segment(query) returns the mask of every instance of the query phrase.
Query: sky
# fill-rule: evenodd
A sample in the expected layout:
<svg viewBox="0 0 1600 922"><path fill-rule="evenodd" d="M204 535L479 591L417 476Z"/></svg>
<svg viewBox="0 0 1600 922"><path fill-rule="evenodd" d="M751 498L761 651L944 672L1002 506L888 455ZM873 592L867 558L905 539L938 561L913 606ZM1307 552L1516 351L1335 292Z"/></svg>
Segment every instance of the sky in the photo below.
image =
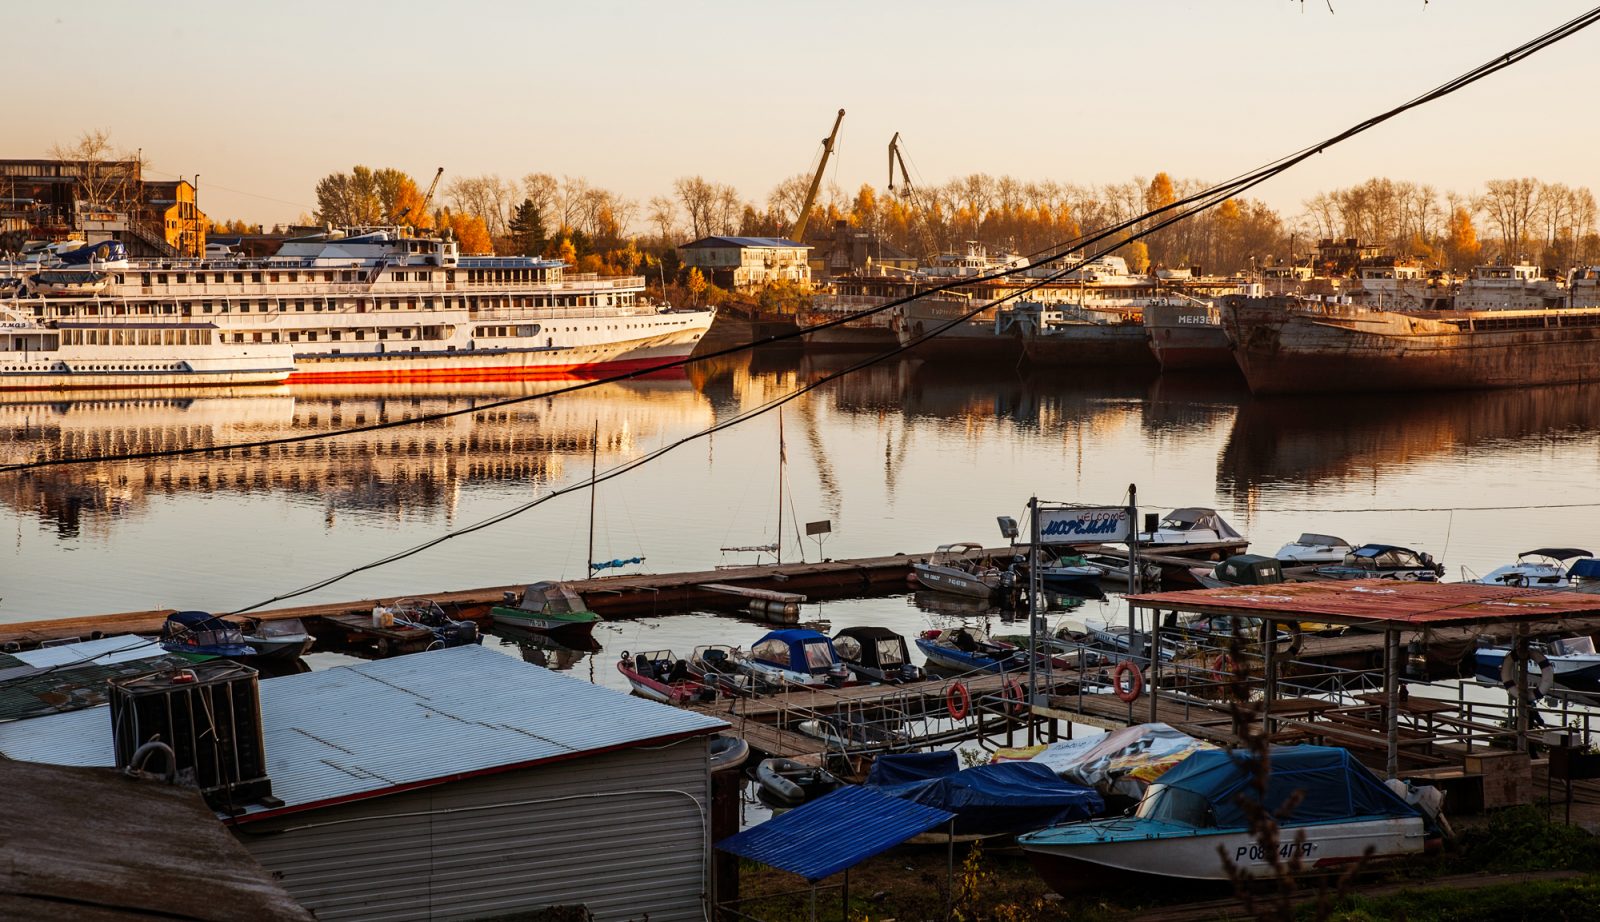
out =
<svg viewBox="0 0 1600 922"><path fill-rule="evenodd" d="M284 223L314 209L316 180L359 163L404 169L425 185L439 165L451 176L576 175L642 203L689 174L732 185L748 200L763 202L779 180L811 168L837 108L847 109L829 179L850 194L863 183L886 184L888 138L898 131L917 179L932 184L976 172L1088 185L1167 173L1217 181L1280 157L1433 87L1588 9L1563 0L1124 0L1120 2L720 2L347 2L276 0L268 5L204 2L27 4L8 11L7 71L29 76L9 94L0 157L39 157L93 129L109 130L114 147L142 152L155 176L199 177L201 208L214 218ZM1600 49L1598 26L1494 77L1314 158L1254 193L1290 218L1310 195L1380 175L1470 193L1487 179L1522 176L1592 186L1600 121L1591 116L1592 63Z"/></svg>

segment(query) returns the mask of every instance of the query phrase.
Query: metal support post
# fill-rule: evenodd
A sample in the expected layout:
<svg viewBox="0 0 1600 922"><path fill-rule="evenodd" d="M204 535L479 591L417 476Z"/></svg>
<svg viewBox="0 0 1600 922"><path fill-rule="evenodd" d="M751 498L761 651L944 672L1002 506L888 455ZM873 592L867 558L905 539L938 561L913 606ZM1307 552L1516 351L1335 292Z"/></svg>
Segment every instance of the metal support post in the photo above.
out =
<svg viewBox="0 0 1600 922"><path fill-rule="evenodd" d="M1152 609L1151 616L1152 623L1151 638L1151 664L1149 670L1148 692L1149 696L1149 722L1154 723L1158 721L1158 692L1160 684L1161 615L1159 609Z"/></svg>
<svg viewBox="0 0 1600 922"><path fill-rule="evenodd" d="M1386 772L1389 779L1398 777L1398 682L1399 632L1390 628L1385 633L1384 676L1385 688L1385 722L1387 738Z"/></svg>
<svg viewBox="0 0 1600 922"><path fill-rule="evenodd" d="M1532 704L1527 666L1529 650L1527 624L1519 624L1516 629L1516 634L1511 655L1515 664L1515 706L1516 752L1526 752L1528 748L1527 736L1530 726L1530 708Z"/></svg>
<svg viewBox="0 0 1600 922"><path fill-rule="evenodd" d="M1036 496L1031 496L1028 504L1030 525L1028 579L1029 657L1028 671L1027 702L1030 715L1038 686L1037 679L1039 611L1039 546L1041 538L1041 530L1039 522L1039 504ZM1030 719L1027 734L1027 741L1030 746L1036 743L1034 723Z"/></svg>
<svg viewBox="0 0 1600 922"><path fill-rule="evenodd" d="M1264 683L1263 698L1264 702L1263 721L1263 731L1269 738L1277 732L1276 721L1272 715L1273 705L1277 698L1276 621L1269 618L1262 621L1262 637L1264 664Z"/></svg>

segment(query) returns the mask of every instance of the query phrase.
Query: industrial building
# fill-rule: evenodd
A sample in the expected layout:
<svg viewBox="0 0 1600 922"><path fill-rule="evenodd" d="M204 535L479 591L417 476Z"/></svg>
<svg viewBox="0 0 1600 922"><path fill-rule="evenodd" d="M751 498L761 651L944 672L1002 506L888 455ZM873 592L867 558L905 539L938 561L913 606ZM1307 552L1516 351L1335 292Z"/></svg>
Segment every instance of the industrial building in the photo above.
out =
<svg viewBox="0 0 1600 922"><path fill-rule="evenodd" d="M841 276L895 274L903 274L915 271L918 265L917 258L875 233L852 226L845 220L836 221L833 238L823 240L813 247L808 259L813 279L825 280Z"/></svg>
<svg viewBox="0 0 1600 922"><path fill-rule="evenodd" d="M732 290L746 290L781 281L810 284L811 272L807 254L811 247L785 238L726 236L708 236L679 247L684 267L699 268L712 284Z"/></svg>
<svg viewBox="0 0 1600 922"><path fill-rule="evenodd" d="M208 219L199 209L195 184L185 179L166 181L147 180L142 163L135 158L122 160L82 161L48 159L26 160L0 160L0 250L18 249L23 241L81 239L91 243L109 239L122 240L131 255L150 257L204 257Z"/></svg>
<svg viewBox="0 0 1600 922"><path fill-rule="evenodd" d="M653 703L556 673L482 646L465 646L283 677L260 683L260 723L271 796L220 814L246 848L298 902L322 920L497 917L556 907L582 907L597 920L651 919L655 921L704 919L710 852L710 736L727 724L705 715ZM114 761L112 720L103 706L0 725L0 755L26 761L74 765L111 765Z"/></svg>

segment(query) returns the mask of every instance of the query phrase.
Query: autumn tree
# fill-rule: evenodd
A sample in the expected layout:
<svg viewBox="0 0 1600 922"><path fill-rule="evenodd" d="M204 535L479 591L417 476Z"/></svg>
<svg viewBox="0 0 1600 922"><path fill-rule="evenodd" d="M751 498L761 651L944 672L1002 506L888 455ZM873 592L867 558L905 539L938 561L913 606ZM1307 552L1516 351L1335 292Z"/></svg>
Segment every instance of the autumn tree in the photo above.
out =
<svg viewBox="0 0 1600 922"><path fill-rule="evenodd" d="M517 208L509 226L513 252L526 256L537 256L542 252L546 244L547 235L541 211L531 198L525 198Z"/></svg>
<svg viewBox="0 0 1600 922"><path fill-rule="evenodd" d="M504 236L509 218L508 212L518 193L515 184L503 180L495 173L472 177L457 177L445 189L447 196L455 206L456 212L474 216L481 220L491 237Z"/></svg>
<svg viewBox="0 0 1600 922"><path fill-rule="evenodd" d="M708 287L708 283L698 268L691 267L686 276L685 285L692 299L697 303L703 297Z"/></svg>
<svg viewBox="0 0 1600 922"><path fill-rule="evenodd" d="M332 226L361 226L381 223L385 217L374 171L369 167L357 165L348 173L333 173L320 180L316 187L317 209L314 215L316 222Z"/></svg>
<svg viewBox="0 0 1600 922"><path fill-rule="evenodd" d="M1449 269L1463 271L1478 263L1480 247L1471 214L1465 206L1458 205L1452 213L1447 225L1443 246L1444 260Z"/></svg>
<svg viewBox="0 0 1600 922"><path fill-rule="evenodd" d="M477 215L454 212L447 208L439 214L439 224L441 228L448 229L457 240L461 253L468 255L493 254L493 241L483 220Z"/></svg>

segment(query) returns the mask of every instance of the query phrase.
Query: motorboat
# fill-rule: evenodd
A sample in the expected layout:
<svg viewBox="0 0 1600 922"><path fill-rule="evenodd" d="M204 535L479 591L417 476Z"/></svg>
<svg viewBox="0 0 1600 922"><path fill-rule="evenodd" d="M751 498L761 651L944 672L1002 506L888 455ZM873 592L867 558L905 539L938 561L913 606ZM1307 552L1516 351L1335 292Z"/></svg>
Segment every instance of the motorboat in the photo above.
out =
<svg viewBox="0 0 1600 922"><path fill-rule="evenodd" d="M618 671L628 680L634 693L645 698L664 703L678 705L713 701L717 696L716 689L703 683L690 672L687 661L676 657L669 649L631 654L624 650L617 664Z"/></svg>
<svg viewBox="0 0 1600 922"><path fill-rule="evenodd" d="M895 684L918 681L924 678L924 670L910 662L908 646L904 637L888 628L861 626L842 629L833 638L834 649L859 681Z"/></svg>
<svg viewBox="0 0 1600 922"><path fill-rule="evenodd" d="M582 644L590 640L595 627L601 620L600 616L589 610L580 596L563 582L543 581L526 586L520 597L508 591L503 604L493 608L490 613L496 625L512 627L547 634L569 645Z"/></svg>
<svg viewBox="0 0 1600 922"><path fill-rule="evenodd" d="M1565 563L1570 560L1593 557L1590 551L1576 548L1538 548L1519 554L1515 563L1499 567L1479 579L1469 580L1475 583L1516 587L1562 589L1570 588L1573 584Z"/></svg>
<svg viewBox="0 0 1600 922"><path fill-rule="evenodd" d="M1184 507L1170 512L1159 521L1156 530L1140 533L1138 539L1141 545L1147 547L1174 546L1192 544L1243 542L1244 538L1213 509L1196 507Z"/></svg>
<svg viewBox="0 0 1600 922"><path fill-rule="evenodd" d="M990 599L1015 585L1015 573L1010 568L1002 569L993 558L986 554L982 545L975 542L961 542L939 546L927 560L912 563L913 575L920 584L930 589L981 599Z"/></svg>
<svg viewBox="0 0 1600 922"><path fill-rule="evenodd" d="M1403 547L1381 544L1364 544L1348 554L1340 565L1316 567L1307 575L1311 578L1332 580L1389 579L1408 581L1437 581L1444 571L1443 564L1435 561L1429 554Z"/></svg>
<svg viewBox="0 0 1600 922"><path fill-rule="evenodd" d="M1600 653L1596 652L1593 640L1586 635L1543 643L1530 643L1530 670L1538 673L1534 686L1540 698L1558 691L1567 691L1592 696L1600 693ZM1514 664L1506 647L1479 647L1474 652L1474 677L1481 683L1511 688L1516 680Z"/></svg>
<svg viewBox="0 0 1600 922"><path fill-rule="evenodd" d="M270 620L244 617L236 618L241 627L244 642L255 649L257 658L295 659L309 652L314 644L314 639L300 619L296 618Z"/></svg>
<svg viewBox="0 0 1600 922"><path fill-rule="evenodd" d="M482 638L476 624L470 621L457 620L448 616L439 604L429 599L413 598L404 598L387 605L379 605L374 608L374 621L391 621L395 626L428 631L434 636L429 648L437 646L448 648L482 643Z"/></svg>
<svg viewBox="0 0 1600 922"><path fill-rule="evenodd" d="M739 661L738 666L761 685L783 689L795 686L816 687L843 685L849 676L849 671L838 655L830 639L817 631L806 629L785 629L769 632L753 645L749 655Z"/></svg>
<svg viewBox="0 0 1600 922"><path fill-rule="evenodd" d="M939 764L940 772L889 784L872 784L874 777L883 777L875 763L867 783L878 792L953 813L954 835L980 837L1021 833L1100 815L1104 809L1104 799L1094 789L1063 781L1051 767L1032 761L1008 761L974 766L961 770ZM904 755L880 755L878 761L904 759ZM911 765L920 765L920 754L913 754ZM894 768L895 777L908 773L902 768Z"/></svg>
<svg viewBox="0 0 1600 922"><path fill-rule="evenodd" d="M1028 662L1027 652L1016 645L990 638L971 627L928 630L915 639L916 644L930 665L957 672L1012 672L1026 670Z"/></svg>
<svg viewBox="0 0 1600 922"><path fill-rule="evenodd" d="M1191 568L1190 573L1204 588L1220 588L1234 586L1274 585L1284 582L1283 566L1279 558L1248 554L1232 556L1212 566Z"/></svg>
<svg viewBox="0 0 1600 922"><path fill-rule="evenodd" d="M903 749L911 744L911 736L903 727L870 721L857 714L831 714L795 723L795 729L802 734L824 741L829 752L857 754Z"/></svg>
<svg viewBox="0 0 1600 922"><path fill-rule="evenodd" d="M192 656L208 656L234 658L255 656L258 652L256 648L246 642L243 630L239 624L217 616L208 611L177 611L167 617L163 625L159 640L161 647L169 652Z"/></svg>
<svg viewBox="0 0 1600 922"><path fill-rule="evenodd" d="M1066 593L1102 599L1104 594L1100 586L1100 580L1107 575L1108 568L1099 564L1090 562L1085 556L1071 554L1054 557L1047 561L1041 561L1038 571L1040 586L1049 591Z"/></svg>
<svg viewBox="0 0 1600 922"><path fill-rule="evenodd" d="M1087 881L1104 882L1109 874L1227 882L1237 869L1259 877L1270 873L1270 859L1294 860L1308 871L1340 869L1367 856L1379 859L1419 853L1424 848L1430 829L1422 811L1375 777L1343 748L1302 745L1271 748L1270 771L1264 796L1252 786L1256 755L1226 750L1201 750L1191 755L1148 787L1131 817L1066 824L1021 836L1017 840L1046 882L1058 892L1071 892ZM1250 825L1249 805L1279 816L1280 842L1276 854L1265 853Z"/></svg>
<svg viewBox="0 0 1600 922"><path fill-rule="evenodd" d="M745 658L745 653L737 646L717 644L695 646L686 662L690 674L704 685L714 688L721 693L733 695L750 695L753 690L753 679L739 665Z"/></svg>
<svg viewBox="0 0 1600 922"><path fill-rule="evenodd" d="M1340 565L1355 548L1342 538L1318 533L1302 533L1296 540L1281 547L1274 556L1286 566Z"/></svg>

